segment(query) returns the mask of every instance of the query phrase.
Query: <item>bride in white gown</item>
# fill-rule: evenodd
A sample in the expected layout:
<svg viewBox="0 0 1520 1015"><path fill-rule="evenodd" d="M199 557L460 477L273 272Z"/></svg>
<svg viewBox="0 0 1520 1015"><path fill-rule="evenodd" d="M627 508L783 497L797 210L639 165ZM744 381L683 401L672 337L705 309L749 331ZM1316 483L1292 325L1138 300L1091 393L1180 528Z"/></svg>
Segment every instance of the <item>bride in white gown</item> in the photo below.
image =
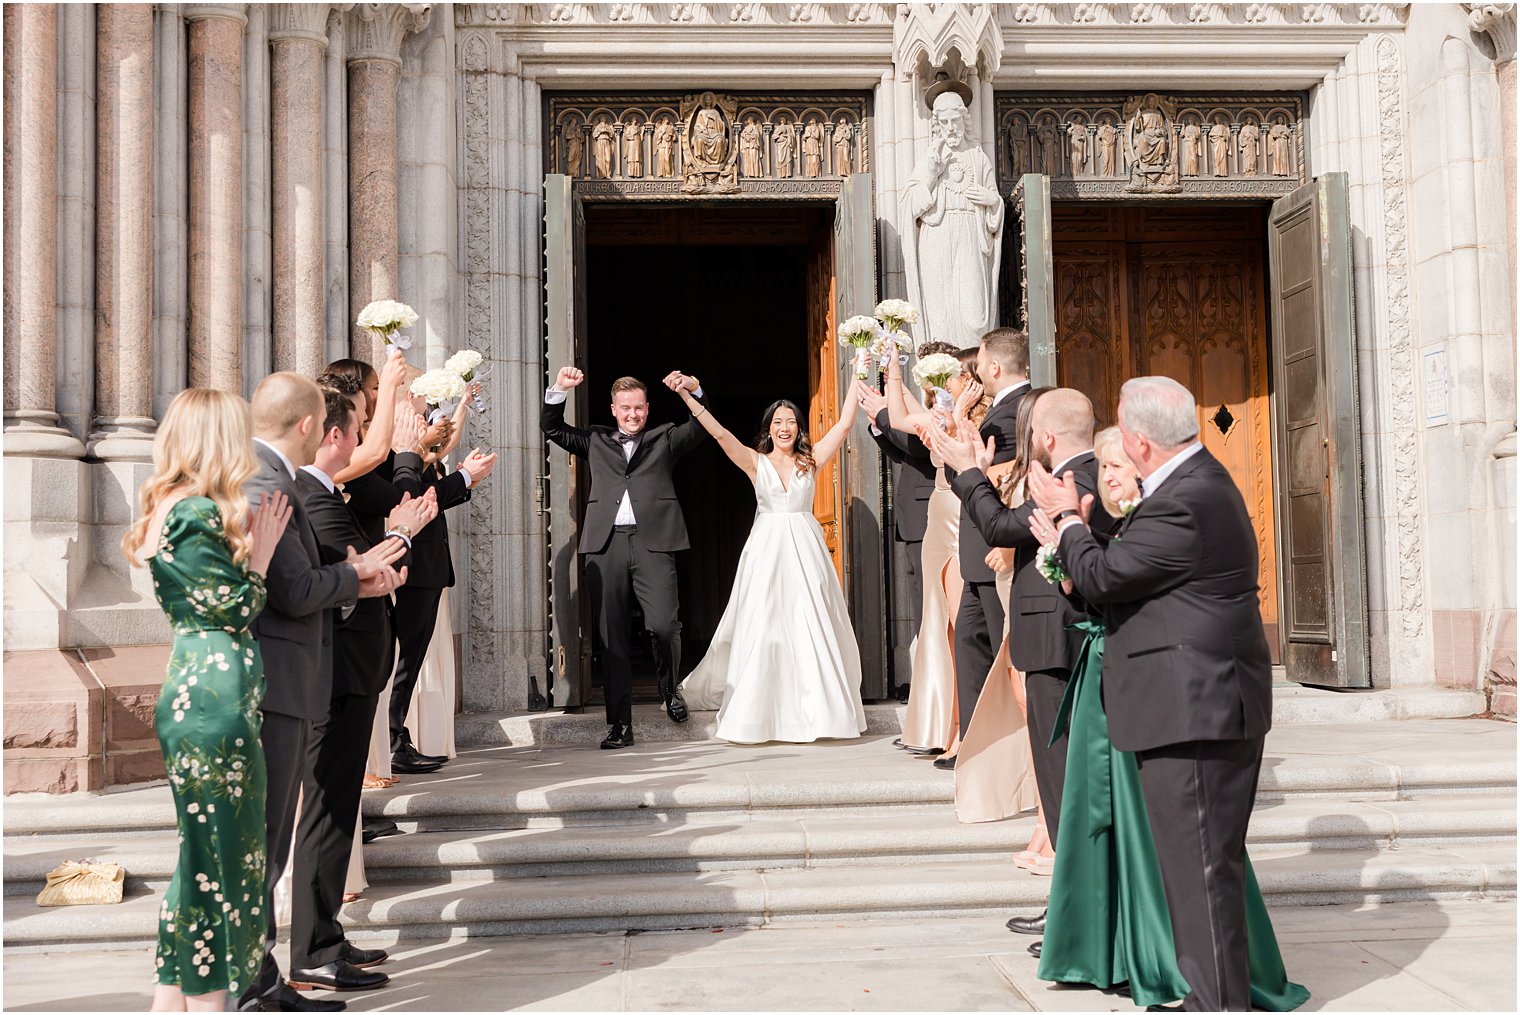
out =
<svg viewBox="0 0 1520 1015"><path fill-rule="evenodd" d="M860 694L861 668L858 649L840 584L819 524L812 513L816 473L837 454L849 429L856 399L845 397L839 421L811 447L794 403L782 399L766 415L767 430L754 450L741 443L677 383L674 388L732 461L753 480L758 509L739 562L731 596L706 656L681 685L682 694L691 709L718 709L717 737L734 743L809 742L822 738L855 739L867 726Z"/></svg>

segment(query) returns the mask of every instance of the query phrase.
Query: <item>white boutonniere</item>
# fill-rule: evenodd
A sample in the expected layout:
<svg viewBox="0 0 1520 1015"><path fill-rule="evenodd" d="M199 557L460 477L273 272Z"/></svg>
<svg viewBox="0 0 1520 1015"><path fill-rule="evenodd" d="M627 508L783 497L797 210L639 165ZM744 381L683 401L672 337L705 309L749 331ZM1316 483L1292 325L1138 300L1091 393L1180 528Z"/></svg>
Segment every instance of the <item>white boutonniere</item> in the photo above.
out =
<svg viewBox="0 0 1520 1015"><path fill-rule="evenodd" d="M1141 498L1121 500L1116 503L1121 517L1127 517L1137 509L1141 502Z"/></svg>

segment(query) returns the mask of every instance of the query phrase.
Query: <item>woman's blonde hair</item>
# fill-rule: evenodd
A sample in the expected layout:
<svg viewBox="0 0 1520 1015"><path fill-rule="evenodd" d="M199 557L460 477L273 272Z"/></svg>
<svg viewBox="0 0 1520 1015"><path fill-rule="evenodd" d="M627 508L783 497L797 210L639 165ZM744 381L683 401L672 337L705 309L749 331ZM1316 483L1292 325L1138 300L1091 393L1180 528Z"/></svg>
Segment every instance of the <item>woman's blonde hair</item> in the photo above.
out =
<svg viewBox="0 0 1520 1015"><path fill-rule="evenodd" d="M1098 485L1098 493L1102 507L1113 518L1118 519L1121 515L1118 505L1112 501L1107 484L1101 481L1101 464L1104 457L1113 454L1127 462L1131 461L1123 448L1119 426L1112 426L1099 431L1094 437L1094 453L1099 462L1100 472L1100 481Z"/></svg>
<svg viewBox="0 0 1520 1015"><path fill-rule="evenodd" d="M247 560L251 548L250 505L243 486L259 469L252 445L252 411L247 400L219 389L189 388L174 397L158 429L153 452L154 472L139 490L139 515L122 540L122 550L132 566L142 566L142 553L159 506L172 494L210 498L219 508L222 532L230 545L235 563ZM157 549L148 548L149 557Z"/></svg>

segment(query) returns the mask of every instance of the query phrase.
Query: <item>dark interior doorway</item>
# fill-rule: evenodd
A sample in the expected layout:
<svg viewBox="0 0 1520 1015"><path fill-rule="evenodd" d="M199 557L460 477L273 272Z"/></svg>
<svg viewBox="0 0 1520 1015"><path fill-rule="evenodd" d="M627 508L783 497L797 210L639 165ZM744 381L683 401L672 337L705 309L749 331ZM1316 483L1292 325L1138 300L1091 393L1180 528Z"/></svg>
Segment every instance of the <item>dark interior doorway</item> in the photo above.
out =
<svg viewBox="0 0 1520 1015"><path fill-rule="evenodd" d="M805 409L809 403L808 253L828 238L833 209L814 206L591 206L587 208L588 406L591 423L611 426L610 397L603 397L616 377L632 374L650 386L650 426L686 418L684 407L659 381L668 372L677 368L700 377L713 416L747 444L758 436L765 408L777 398L789 398ZM709 440L679 465L675 483L691 539L691 550L677 555L683 631L682 677L703 658L727 603L738 560L755 514L751 481ZM657 700L653 659L640 617L635 617L635 696L641 700ZM593 657L592 697L601 701L600 665Z"/></svg>

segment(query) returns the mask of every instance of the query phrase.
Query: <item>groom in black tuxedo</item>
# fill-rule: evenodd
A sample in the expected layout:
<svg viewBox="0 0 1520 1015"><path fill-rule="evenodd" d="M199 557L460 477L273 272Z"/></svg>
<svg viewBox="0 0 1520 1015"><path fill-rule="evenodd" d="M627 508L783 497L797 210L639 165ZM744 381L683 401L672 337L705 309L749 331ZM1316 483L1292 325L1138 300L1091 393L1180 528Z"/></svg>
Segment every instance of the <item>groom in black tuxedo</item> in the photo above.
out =
<svg viewBox="0 0 1520 1015"><path fill-rule="evenodd" d="M994 645L1001 641L1005 614L996 587L996 574L985 560L991 549L978 530L963 499L959 529L959 564L964 584L954 630L955 661L959 730L964 737L995 655ZM998 328L983 336L977 355L977 372L985 391L994 399L978 429L982 441L994 441L993 465L1012 461L1016 455L1016 424L1020 401L1030 389L1028 374L1028 333L1010 328ZM954 768L954 758L937 758L935 767Z"/></svg>
<svg viewBox="0 0 1520 1015"><path fill-rule="evenodd" d="M1190 391L1168 377L1142 377L1124 384L1118 410L1123 446L1141 476L1143 498L1113 541L1099 542L1085 521L1084 498L1073 481L1034 468L1029 481L1033 497L1058 527L1060 556L1078 594L1105 610L1107 629L1103 666L1104 705L1113 747L1135 753L1171 917L1179 969L1193 990L1182 1003L1185 1011L1251 1010L1245 910L1245 840L1272 710L1270 658L1259 607L1257 540L1244 501L1230 474L1198 441L1197 408Z"/></svg>
<svg viewBox="0 0 1520 1015"><path fill-rule="evenodd" d="M584 382L582 370L564 366L545 395L541 426L549 441L590 464L591 484L581 528L579 551L585 558L587 585L596 614L596 631L602 653L608 734L600 746L611 750L632 745L632 668L629 632L632 600L636 599L654 641L659 688L669 717L678 724L687 721L690 714L675 684L680 670L681 634L675 553L689 548L689 539L672 480L675 464L707 436L695 415L684 423L648 427L647 387L634 377L619 378L612 386L612 413L618 426L571 427L564 419L564 406L568 391ZM673 373L665 381L678 380L700 399L702 390L696 378Z"/></svg>

